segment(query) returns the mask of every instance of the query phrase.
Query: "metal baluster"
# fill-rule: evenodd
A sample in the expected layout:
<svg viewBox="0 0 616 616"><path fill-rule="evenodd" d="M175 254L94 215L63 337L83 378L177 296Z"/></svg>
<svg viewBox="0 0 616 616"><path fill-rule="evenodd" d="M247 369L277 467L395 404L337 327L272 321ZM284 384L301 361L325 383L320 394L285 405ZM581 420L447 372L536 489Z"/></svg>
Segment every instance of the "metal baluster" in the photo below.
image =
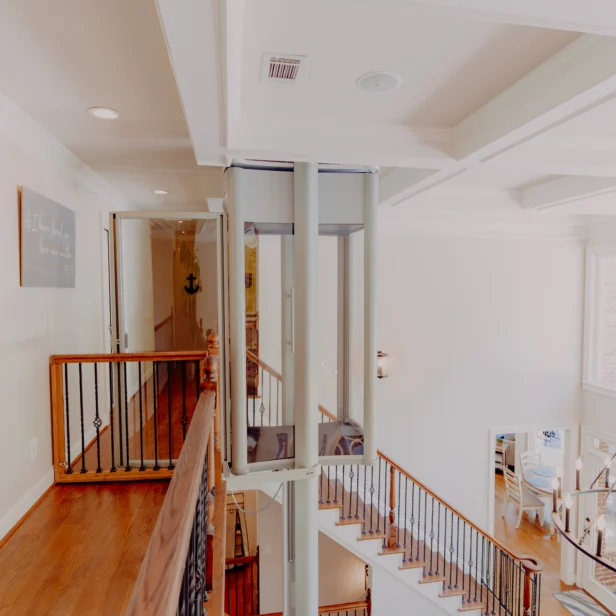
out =
<svg viewBox="0 0 616 616"><path fill-rule="evenodd" d="M118 434L119 440L118 444L119 454L119 462L120 466L124 466L123 456L124 458L123 428L122 404L121 387L122 380L121 375L121 365L119 362L116 364L117 368L118 400L118 411L117 415L118 421ZM112 382L113 384L113 379L112 364L110 364L110 386L113 390ZM128 426L126 426L126 437L128 441Z"/></svg>
<svg viewBox="0 0 616 616"><path fill-rule="evenodd" d="M426 555L427 541L426 543L427 524L426 520L427 514L427 492L424 491L424 532L423 541L424 545L423 552L423 560L425 566L426 564ZM426 570L424 565L423 576L426 577Z"/></svg>
<svg viewBox="0 0 616 616"><path fill-rule="evenodd" d="M127 472L131 471L131 468L129 460L129 441L128 404L127 371L127 365L125 361L123 364L124 394L124 410L125 414L126 436L126 462L125 471Z"/></svg>
<svg viewBox="0 0 616 616"><path fill-rule="evenodd" d="M84 474L88 472L85 466L85 436L84 419L83 396L83 388L82 365L80 362L78 365L79 388L80 408L80 415L81 437L81 467L80 474Z"/></svg>
<svg viewBox="0 0 616 616"><path fill-rule="evenodd" d="M264 380L264 370L265 369L261 368L261 402L259 407L259 411L261 420L261 427L263 424L263 416L265 411L264 400L265 395ZM269 393L271 397L271 390ZM271 419L270 424L271 426Z"/></svg>
<svg viewBox="0 0 616 616"><path fill-rule="evenodd" d="M272 399L271 392L272 387L271 386L272 376L273 375L269 374L269 384L268 391L269 395L268 404L268 409L269 425L271 425L271 403Z"/></svg>
<svg viewBox="0 0 616 616"><path fill-rule="evenodd" d="M414 561L413 554L413 544L414 538L413 533L415 518L414 504L415 502L415 484L416 483L412 482L412 493L411 512L411 516L410 521L411 525L410 538L410 542L409 559L412 563Z"/></svg>
<svg viewBox="0 0 616 616"><path fill-rule="evenodd" d="M462 560L463 564L462 575L462 588L464 591L465 587L465 562L466 528L466 523L464 520L463 525L463 545ZM465 602L465 595L463 595L463 605Z"/></svg>
<svg viewBox="0 0 616 616"><path fill-rule="evenodd" d="M280 381L276 380L276 425L278 426L280 425L279 412L279 395Z"/></svg>
<svg viewBox="0 0 616 616"><path fill-rule="evenodd" d="M422 498L421 500L422 493L422 489L420 486L418 489L418 508L417 531L417 549L415 561L420 561L420 550L421 528L421 506Z"/></svg>
<svg viewBox="0 0 616 616"><path fill-rule="evenodd" d="M367 468L365 465L362 467L364 472L363 475L363 504L362 525L362 535L366 535L366 482Z"/></svg>
<svg viewBox="0 0 616 616"><path fill-rule="evenodd" d="M99 403L98 380L97 363L93 362L94 374L95 396L95 417L93 424L96 430L97 458L97 466L96 473L101 473L102 471L101 465L100 444L100 428L102 425L102 421L99 414Z"/></svg>
<svg viewBox="0 0 616 616"><path fill-rule="evenodd" d="M469 552L470 559L469 560L469 575L468 594L468 598L467 602L471 603L472 585L472 572L473 562L472 557L473 551L472 536L473 530L471 527L469 535L469 543L470 547Z"/></svg>
<svg viewBox="0 0 616 616"><path fill-rule="evenodd" d="M359 507L359 484L360 468L359 464L356 466L357 470L356 491L356 508L355 519L359 519L358 509Z"/></svg>
<svg viewBox="0 0 616 616"><path fill-rule="evenodd" d="M377 487L377 524L376 533L379 534L380 528L380 497L381 475L381 459L379 456L379 461L377 475L378 484Z"/></svg>
<svg viewBox="0 0 616 616"><path fill-rule="evenodd" d="M323 498L323 469L321 468L320 474L320 478L319 497L319 504L321 505L324 503Z"/></svg>
<svg viewBox="0 0 616 616"><path fill-rule="evenodd" d="M440 575L440 534L441 504L439 500L438 504L437 517L437 543L436 566L436 576Z"/></svg>
<svg viewBox="0 0 616 616"><path fill-rule="evenodd" d="M110 422L111 440L111 467L110 472L116 472L115 461L115 449L114 426L113 405L114 407L113 388L113 364L109 362L109 375L110 397L110 416L109 424ZM119 417L121 424L121 411Z"/></svg>
<svg viewBox="0 0 616 616"><path fill-rule="evenodd" d="M251 379L252 383L252 405L253 423L256 427L256 397L258 385L258 371L259 367L256 363L257 369L257 376L255 380ZM261 422L260 425L263 426L263 413L260 417Z"/></svg>
<svg viewBox="0 0 616 616"><path fill-rule="evenodd" d="M168 412L168 438L169 460L168 470L174 470L173 457L173 441L172 418L172 390L171 367L171 362L168 360L167 365L168 378L167 382Z"/></svg>
<svg viewBox="0 0 616 616"><path fill-rule="evenodd" d="M327 466L327 498L326 503L329 504L331 503L330 494L330 482L331 466Z"/></svg>
<svg viewBox="0 0 616 616"><path fill-rule="evenodd" d="M480 598L480 602L483 602L483 585L485 577L484 560L485 542L485 538L486 537L482 536L481 560L481 575Z"/></svg>
<svg viewBox="0 0 616 616"><path fill-rule="evenodd" d="M474 597L474 601L477 602L477 587L479 574L478 576L479 554L479 535L477 531L475 531L476 537L476 545L475 568L475 584Z"/></svg>
<svg viewBox="0 0 616 616"><path fill-rule="evenodd" d="M182 427L183 441L185 441L188 421L188 418L186 412L186 364L183 360L181 363L182 371L182 415L180 421Z"/></svg>
<svg viewBox="0 0 616 616"><path fill-rule="evenodd" d="M443 592L446 588L447 568L447 509L445 506L444 511L444 522L443 545L443 575L445 579L443 581ZM440 523L440 501L439 503L439 525ZM439 552L440 555L440 549Z"/></svg>
<svg viewBox="0 0 616 616"><path fill-rule="evenodd" d="M158 374L158 362L153 362L153 409L154 431L154 443L155 461L154 470L156 471L161 470L158 461L158 381L159 383Z"/></svg>
<svg viewBox="0 0 616 616"><path fill-rule="evenodd" d="M335 478L334 483L335 489L334 500L334 504L338 504L338 498L337 496L338 492L338 488L337 471L338 465L334 466L335 472Z"/></svg>
<svg viewBox="0 0 616 616"><path fill-rule="evenodd" d="M340 519L344 520L345 518L344 512L345 508L345 503L344 496L345 490L344 483L345 467L346 466L342 465L342 472L341 493L341 498L342 506Z"/></svg>
<svg viewBox="0 0 616 616"><path fill-rule="evenodd" d="M142 392L142 365L140 360L138 363L138 375L139 397L139 413L140 435L140 451L141 465L138 471L145 471L144 458L143 435L143 415Z"/></svg>
<svg viewBox="0 0 616 616"><path fill-rule="evenodd" d="M450 560L449 582L448 589L450 590L452 589L453 569L453 555L454 551L453 542L454 520L454 515L452 510L451 515L450 538L450 548L449 546ZM445 514L447 516L447 508Z"/></svg>
<svg viewBox="0 0 616 616"><path fill-rule="evenodd" d="M458 565L458 557L460 553L460 518L458 518L456 530L456 582L454 588L459 588L458 583L458 575L460 572L460 568ZM451 527L453 532L453 510L451 513Z"/></svg>
<svg viewBox="0 0 616 616"><path fill-rule="evenodd" d="M431 526L429 535L430 541L430 565L429 576L434 576L433 569L433 548L434 530L433 526L434 520L434 497L431 497Z"/></svg>
<svg viewBox="0 0 616 616"><path fill-rule="evenodd" d="M407 563L407 503L408 483L408 479L409 478L405 477L405 482L404 513L404 542L403 546L404 550L403 557L403 563Z"/></svg>
<svg viewBox="0 0 616 616"><path fill-rule="evenodd" d="M492 613L495 614L496 588L496 571L497 565L496 550L496 546L492 543L492 586L493 590L492 597Z"/></svg>
<svg viewBox="0 0 616 616"><path fill-rule="evenodd" d="M371 474L371 486L369 490L370 494L370 525L369 534L373 534L373 505L374 487L373 478L374 470L374 466L372 465L370 466Z"/></svg>
<svg viewBox="0 0 616 616"><path fill-rule="evenodd" d="M388 504L387 498L388 476L388 463L386 460L384 470L384 498L383 529L383 538L382 547L385 548L387 547L387 523L388 519L387 512Z"/></svg>
<svg viewBox="0 0 616 616"><path fill-rule="evenodd" d="M69 401L68 367L68 364L64 363L64 374L65 396L65 405L66 419L65 423L66 427L67 455L67 467L66 474L73 474L72 465L72 460L70 438L70 424Z"/></svg>
<svg viewBox="0 0 616 616"><path fill-rule="evenodd" d="M397 518L396 541L397 548L401 547L400 540L400 524L401 494L401 479L402 473L398 472L398 505ZM406 520L405 523L406 525Z"/></svg>

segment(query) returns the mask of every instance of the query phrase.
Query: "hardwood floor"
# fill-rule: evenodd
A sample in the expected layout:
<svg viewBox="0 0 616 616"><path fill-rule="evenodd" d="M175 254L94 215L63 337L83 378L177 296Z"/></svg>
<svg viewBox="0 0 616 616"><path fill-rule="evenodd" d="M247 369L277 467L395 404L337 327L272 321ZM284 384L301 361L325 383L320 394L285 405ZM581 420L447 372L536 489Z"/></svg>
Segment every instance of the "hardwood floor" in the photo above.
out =
<svg viewBox="0 0 616 616"><path fill-rule="evenodd" d="M564 608L560 602L552 596L554 592L576 589L576 586L568 586L560 582L560 543L554 534L550 540L545 539L549 531L524 515L519 529L515 529L518 511L512 503L508 508L504 519L502 516L505 512L505 486L502 474L496 474L495 491L495 515L494 536L517 554L528 554L538 557L543 564L541 606L541 616L571 616L570 612Z"/></svg>
<svg viewBox="0 0 616 616"><path fill-rule="evenodd" d="M0 550L0 616L118 616L124 612L130 598L135 581L168 486L168 482L154 481L140 483L54 486L38 506Z"/></svg>

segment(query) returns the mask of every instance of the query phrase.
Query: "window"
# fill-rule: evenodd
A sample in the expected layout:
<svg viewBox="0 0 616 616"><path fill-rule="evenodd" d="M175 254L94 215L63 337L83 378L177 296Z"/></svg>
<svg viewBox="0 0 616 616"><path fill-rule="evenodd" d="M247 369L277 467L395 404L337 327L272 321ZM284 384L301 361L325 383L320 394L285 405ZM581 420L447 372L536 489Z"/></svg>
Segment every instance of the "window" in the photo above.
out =
<svg viewBox="0 0 616 616"><path fill-rule="evenodd" d="M584 377L584 386L589 389L611 394L616 396L616 251L596 248L590 248L587 255L586 302Z"/></svg>

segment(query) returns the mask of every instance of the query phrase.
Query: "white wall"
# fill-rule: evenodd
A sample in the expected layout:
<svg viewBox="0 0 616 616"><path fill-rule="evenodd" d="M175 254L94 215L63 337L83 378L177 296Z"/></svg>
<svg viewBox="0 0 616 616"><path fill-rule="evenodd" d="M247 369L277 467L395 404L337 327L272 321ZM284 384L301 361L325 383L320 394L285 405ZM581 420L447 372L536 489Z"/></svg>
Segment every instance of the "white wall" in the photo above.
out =
<svg viewBox="0 0 616 616"><path fill-rule="evenodd" d="M540 238L405 237L401 231L381 233L379 251L378 338L380 347L390 354L389 378L378 383L379 446L401 465L484 528L488 521L488 485L493 470L489 468L489 429L519 425L556 427L579 421L581 409L581 376L584 252L579 240Z"/></svg>
<svg viewBox="0 0 616 616"><path fill-rule="evenodd" d="M153 316L154 324L158 324L168 317L173 306L174 300L173 294L174 258L174 253L173 238L170 232L169 234L164 236L158 235L153 235L151 239L152 262L153 288Z"/></svg>
<svg viewBox="0 0 616 616"><path fill-rule="evenodd" d="M323 606L362 600L365 598L365 565L363 561L319 531L319 605ZM264 512L258 515L258 531L260 562L260 607L262 615L283 610L283 545L282 506L276 501ZM269 503L270 497L259 491L259 509Z"/></svg>
<svg viewBox="0 0 616 616"><path fill-rule="evenodd" d="M259 357L276 370L281 372L281 240L280 236L272 236L260 235L258 239L258 301L259 323Z"/></svg>
<svg viewBox="0 0 616 616"><path fill-rule="evenodd" d="M0 286L2 290L0 329L0 388L2 403L0 410L0 538L8 531L52 483L49 378L49 356L53 354L106 352L103 336L102 222L108 211L126 209L127 205L119 195L36 124L0 94L0 204L3 220L0 230L3 264L0 270ZM24 185L74 210L76 214L76 285L75 289L23 288L19 287L19 262L17 188ZM31 439L37 440L38 454L33 460L30 455Z"/></svg>
<svg viewBox="0 0 616 616"><path fill-rule="evenodd" d="M448 613L402 582L383 569L372 567L372 615L377 616L392 616L403 613L414 614L424 616L441 616Z"/></svg>

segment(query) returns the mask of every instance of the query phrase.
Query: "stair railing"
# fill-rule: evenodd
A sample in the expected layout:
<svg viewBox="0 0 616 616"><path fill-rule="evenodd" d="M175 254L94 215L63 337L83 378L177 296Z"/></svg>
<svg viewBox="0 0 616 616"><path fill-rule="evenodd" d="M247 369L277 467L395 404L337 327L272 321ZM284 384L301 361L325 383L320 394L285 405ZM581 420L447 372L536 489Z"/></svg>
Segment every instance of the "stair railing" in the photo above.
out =
<svg viewBox="0 0 616 616"><path fill-rule="evenodd" d="M89 482L116 480L164 479L172 475L200 393L202 364L207 355L205 351L64 355L55 355L50 358L53 460L56 483Z"/></svg>
<svg viewBox="0 0 616 616"><path fill-rule="evenodd" d="M539 560L527 555L517 555L496 539L488 534L379 450L376 466L340 465L323 467L319 482L319 505L323 508L339 508L341 523L361 524L361 540L381 540L381 554L400 554L402 559L401 569L422 569L422 581L441 584L441 596L460 596L463 610L481 608L484 614L505 614L509 616L540 616L541 568ZM282 377L259 358L250 354L249 360L257 363L262 372L261 379L266 383L272 377L281 387ZM320 405L321 422L337 422L337 417ZM264 392L266 405L270 399L266 388Z"/></svg>
<svg viewBox="0 0 616 616"><path fill-rule="evenodd" d="M212 468L214 456L212 439L215 399L214 393L206 390L200 397L183 447L158 518L125 616L170 616L196 614L203 614L203 605L207 601L206 586L209 566L206 534L212 507Z"/></svg>
<svg viewBox="0 0 616 616"><path fill-rule="evenodd" d="M319 607L318 615L323 616L370 616L370 601L360 601L358 602L354 602L339 604L324 606ZM282 612L266 614L265 616L283 616Z"/></svg>

